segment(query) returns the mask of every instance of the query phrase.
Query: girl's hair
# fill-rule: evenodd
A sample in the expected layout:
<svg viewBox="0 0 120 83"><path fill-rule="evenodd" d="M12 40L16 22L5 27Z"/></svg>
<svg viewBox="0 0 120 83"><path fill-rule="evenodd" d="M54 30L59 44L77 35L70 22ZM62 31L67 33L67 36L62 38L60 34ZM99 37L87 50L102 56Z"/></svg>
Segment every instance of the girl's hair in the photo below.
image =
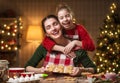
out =
<svg viewBox="0 0 120 83"><path fill-rule="evenodd" d="M57 20L59 23L57 16L53 15L49 15L44 18L43 19L41 22L42 23L42 27L45 33L46 33L45 26L44 24L47 19L53 18Z"/></svg>
<svg viewBox="0 0 120 83"><path fill-rule="evenodd" d="M75 16L73 12L69 6L67 4L63 3L61 4L60 3L56 9L56 12L55 13L58 17L58 12L62 10L63 9L67 10L72 16L72 20L74 24L76 21Z"/></svg>
<svg viewBox="0 0 120 83"><path fill-rule="evenodd" d="M70 13L71 13L73 17L74 15L71 9L67 4L63 3L61 4L59 4L56 9L56 16L60 10L65 9Z"/></svg>

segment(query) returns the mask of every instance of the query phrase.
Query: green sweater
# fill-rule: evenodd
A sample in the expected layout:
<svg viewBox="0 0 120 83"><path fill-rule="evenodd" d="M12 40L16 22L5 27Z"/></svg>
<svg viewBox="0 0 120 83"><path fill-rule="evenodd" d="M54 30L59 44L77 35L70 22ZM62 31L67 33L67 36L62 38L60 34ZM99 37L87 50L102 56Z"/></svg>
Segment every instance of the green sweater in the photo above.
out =
<svg viewBox="0 0 120 83"><path fill-rule="evenodd" d="M75 52L76 56L73 60L73 62L76 67L80 64L84 65L82 66L86 68L87 68L91 67L89 68L94 68L96 74L96 65L92 62L87 54L88 53L84 50L80 49L81 50L76 50ZM31 66L36 67L42 59L46 57L47 51L42 45L39 45L38 47L31 58L29 59L25 66L25 69L27 66Z"/></svg>

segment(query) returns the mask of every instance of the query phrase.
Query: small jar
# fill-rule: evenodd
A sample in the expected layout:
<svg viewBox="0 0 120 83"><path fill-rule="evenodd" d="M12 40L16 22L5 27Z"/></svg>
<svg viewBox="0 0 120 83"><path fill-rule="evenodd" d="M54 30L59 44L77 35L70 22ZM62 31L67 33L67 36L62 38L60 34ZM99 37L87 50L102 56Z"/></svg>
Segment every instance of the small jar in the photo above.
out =
<svg viewBox="0 0 120 83"><path fill-rule="evenodd" d="M0 81L4 81L8 79L8 66L9 62L6 60L0 60Z"/></svg>

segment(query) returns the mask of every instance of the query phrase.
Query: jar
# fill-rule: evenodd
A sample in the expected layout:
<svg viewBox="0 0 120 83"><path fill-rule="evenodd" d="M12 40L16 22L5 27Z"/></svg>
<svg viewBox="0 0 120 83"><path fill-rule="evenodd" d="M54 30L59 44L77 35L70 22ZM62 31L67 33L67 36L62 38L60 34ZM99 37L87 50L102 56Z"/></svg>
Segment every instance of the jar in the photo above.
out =
<svg viewBox="0 0 120 83"><path fill-rule="evenodd" d="M8 70L10 79L11 78L15 78L21 76L19 75L25 71L25 68L15 67L17 68L9 68Z"/></svg>
<svg viewBox="0 0 120 83"><path fill-rule="evenodd" d="M4 81L8 79L8 66L9 62L6 60L0 60L0 81Z"/></svg>

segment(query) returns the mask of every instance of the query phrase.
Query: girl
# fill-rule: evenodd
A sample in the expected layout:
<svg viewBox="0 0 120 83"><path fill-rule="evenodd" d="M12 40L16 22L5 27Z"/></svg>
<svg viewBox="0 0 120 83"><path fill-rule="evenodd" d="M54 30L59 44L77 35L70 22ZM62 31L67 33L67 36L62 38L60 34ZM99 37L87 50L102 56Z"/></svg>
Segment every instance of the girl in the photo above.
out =
<svg viewBox="0 0 120 83"><path fill-rule="evenodd" d="M74 76L81 75L79 74L83 71L92 72L90 73L95 73L96 71L96 67L93 63L89 58L87 55L87 54L88 53L83 50L81 50L73 49L76 56L73 58L69 58L62 53L60 52L48 52L41 44L37 49L34 54L31 58L27 63L25 66L26 67L26 71L34 72L37 73L41 73L45 72L45 69L43 68L48 64L56 64L56 65L60 64L65 66L66 65L70 65L74 66L73 72L69 75ZM60 45L65 46L72 41L68 39L63 36L62 32L62 28L56 16L52 15L50 15L48 16L42 20L42 25L44 32L45 30L46 35L50 37L54 42ZM42 59L44 59L44 67L43 67L41 68L36 68L36 67L38 64ZM86 68L81 68L77 66L80 64L81 64Z"/></svg>
<svg viewBox="0 0 120 83"><path fill-rule="evenodd" d="M71 39L75 39L67 45L66 46L62 46L58 45L48 37L46 36L43 42L42 43L43 46L50 52L52 50L54 50L62 52L68 55L69 56L71 56L71 53L70 53L73 47L74 48L75 46L79 46L82 50L83 49L87 51L93 51L95 50L95 46L93 42L93 41L88 33L84 27L85 26L81 26L83 25L73 23L73 14L71 10L68 6L63 4L64 5L59 5L56 11L56 13L58 17L60 23L64 29L65 38L66 37L67 37Z"/></svg>

